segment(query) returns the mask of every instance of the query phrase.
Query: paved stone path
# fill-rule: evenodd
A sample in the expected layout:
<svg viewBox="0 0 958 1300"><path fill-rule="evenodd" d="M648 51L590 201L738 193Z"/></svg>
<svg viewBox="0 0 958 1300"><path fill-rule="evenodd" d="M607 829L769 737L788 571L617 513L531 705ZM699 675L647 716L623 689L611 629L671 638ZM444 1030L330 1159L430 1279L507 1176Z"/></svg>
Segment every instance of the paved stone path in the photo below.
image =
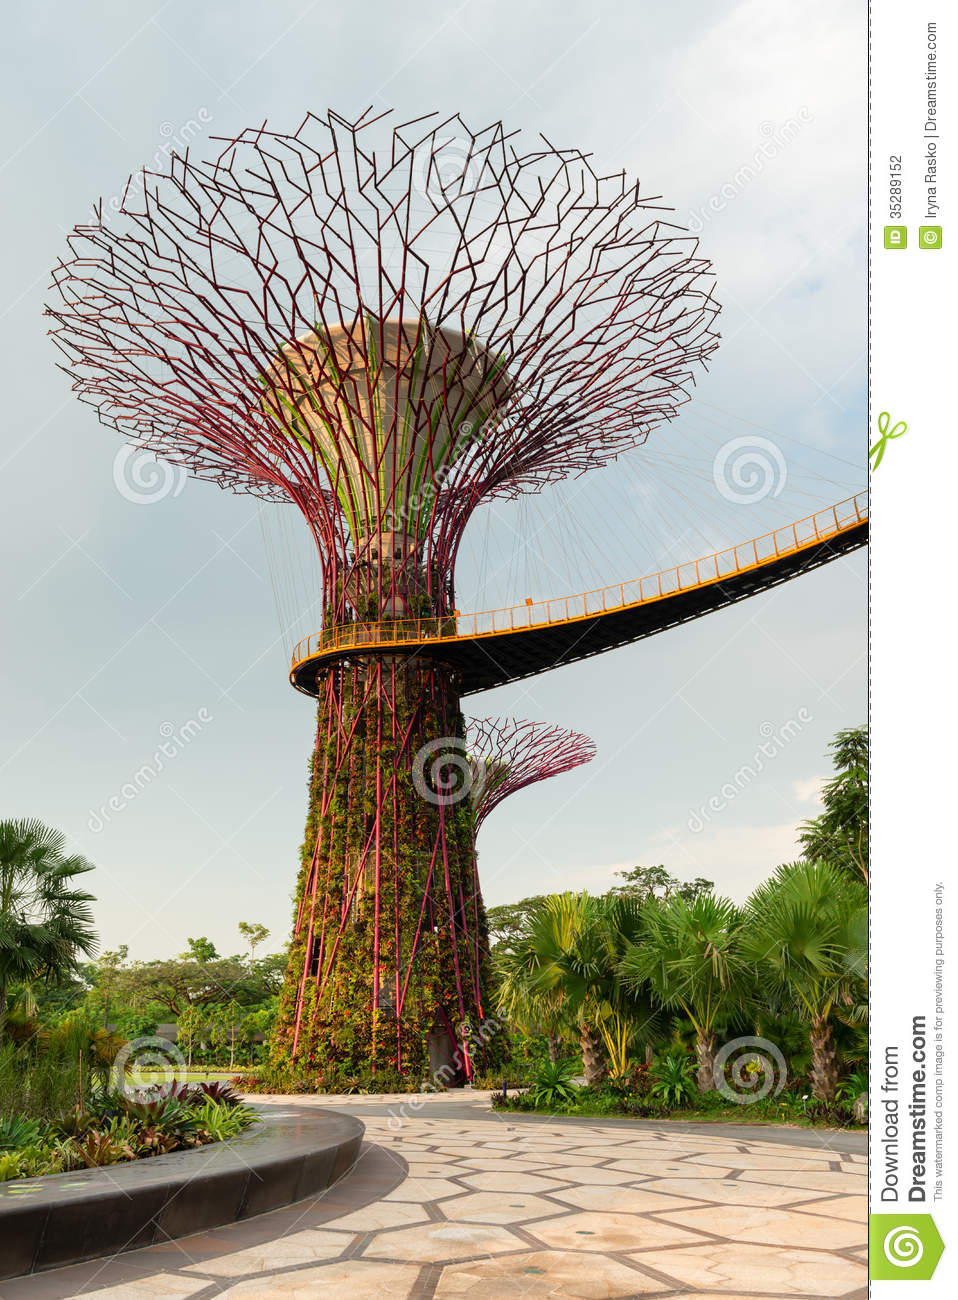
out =
<svg viewBox="0 0 958 1300"><path fill-rule="evenodd" d="M0 1286L2 1300L68 1296L269 1298L460 1297L488 1300L517 1296L562 1298L657 1297L681 1300L705 1296L758 1300L866 1297L866 1156L817 1132L794 1144L716 1130L676 1131L668 1125L629 1127L596 1121L531 1123L518 1116L477 1112L478 1100L451 1113L448 1103L339 1097L334 1104L353 1111L367 1124L367 1146L356 1170L326 1197L207 1234ZM331 1105L329 1098L256 1098L269 1106Z"/></svg>

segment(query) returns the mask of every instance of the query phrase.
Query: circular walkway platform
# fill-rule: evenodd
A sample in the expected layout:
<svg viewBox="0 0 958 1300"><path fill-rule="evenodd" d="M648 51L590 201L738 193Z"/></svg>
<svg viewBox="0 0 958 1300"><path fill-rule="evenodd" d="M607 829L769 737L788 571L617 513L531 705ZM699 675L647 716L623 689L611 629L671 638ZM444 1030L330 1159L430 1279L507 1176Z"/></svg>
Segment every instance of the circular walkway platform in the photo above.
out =
<svg viewBox="0 0 958 1300"><path fill-rule="evenodd" d="M864 1152L842 1149L861 1135L800 1131L801 1143L767 1140L774 1131L756 1127L744 1137L721 1126L619 1125L600 1120L566 1122L490 1112L486 1101L447 1098L341 1098L334 1108L363 1115L368 1140L353 1171L326 1195L241 1223L121 1256L6 1284L3 1300L81 1296L121 1300L163 1296L260 1300L283 1297L361 1300L365 1297L497 1299L509 1295L590 1300L642 1296L687 1300L699 1296L862 1300L866 1295L866 1169ZM315 1107L313 1098L257 1098L281 1114Z"/></svg>
<svg viewBox="0 0 958 1300"><path fill-rule="evenodd" d="M356 1163L365 1125L350 1115L312 1108L285 1111L264 1106L261 1120L251 1131L229 1141L133 1162L0 1184L0 1278L11 1278L77 1261L121 1253L252 1217L327 1190Z"/></svg>

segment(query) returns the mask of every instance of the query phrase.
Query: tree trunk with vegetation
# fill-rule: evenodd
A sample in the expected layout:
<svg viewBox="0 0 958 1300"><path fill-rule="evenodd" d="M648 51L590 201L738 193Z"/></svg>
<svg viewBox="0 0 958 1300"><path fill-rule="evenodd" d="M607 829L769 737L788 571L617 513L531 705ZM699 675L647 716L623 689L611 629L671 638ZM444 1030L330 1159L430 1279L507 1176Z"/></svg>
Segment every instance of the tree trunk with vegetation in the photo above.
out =
<svg viewBox="0 0 958 1300"><path fill-rule="evenodd" d="M716 1089L715 1072L715 1034L698 1032L696 1042L697 1069L696 1080L699 1093L706 1093Z"/></svg>
<svg viewBox="0 0 958 1300"><path fill-rule="evenodd" d="M812 1053L811 1077L813 1096L829 1105L834 1104L838 1083L838 1073L835 1048L832 1036L832 1028L826 1017L820 1016L814 1018L811 1023L810 1038Z"/></svg>
<svg viewBox="0 0 958 1300"><path fill-rule="evenodd" d="M547 1037L548 1054L549 1059L552 1064L558 1063L560 1050L560 1038L556 1035L550 1033Z"/></svg>
<svg viewBox="0 0 958 1300"><path fill-rule="evenodd" d="M371 657L328 672L319 692L317 739L311 769L307 827L297 887L293 937L270 1048L271 1063L308 1072L398 1070L417 1082L439 1070L445 1081L493 1068L504 1057L504 1036L478 1034L491 1009L491 968L485 914L479 887L462 718L454 674L441 664Z"/></svg>
<svg viewBox="0 0 958 1300"><path fill-rule="evenodd" d="M583 1022L580 1026L580 1046L582 1054L583 1070L587 1086L595 1086L602 1082L606 1074L606 1064L601 1036L597 1029Z"/></svg>

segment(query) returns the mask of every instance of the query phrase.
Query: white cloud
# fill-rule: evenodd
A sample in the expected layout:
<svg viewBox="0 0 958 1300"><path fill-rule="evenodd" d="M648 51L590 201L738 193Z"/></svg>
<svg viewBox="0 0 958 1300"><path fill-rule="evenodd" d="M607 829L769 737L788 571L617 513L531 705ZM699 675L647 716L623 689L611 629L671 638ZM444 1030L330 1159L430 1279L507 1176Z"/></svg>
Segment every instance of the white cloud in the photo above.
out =
<svg viewBox="0 0 958 1300"><path fill-rule="evenodd" d="M792 790L794 798L801 803L811 802L820 805L822 804L820 793L822 787L828 779L827 777L814 777L804 780L800 780L792 782Z"/></svg>

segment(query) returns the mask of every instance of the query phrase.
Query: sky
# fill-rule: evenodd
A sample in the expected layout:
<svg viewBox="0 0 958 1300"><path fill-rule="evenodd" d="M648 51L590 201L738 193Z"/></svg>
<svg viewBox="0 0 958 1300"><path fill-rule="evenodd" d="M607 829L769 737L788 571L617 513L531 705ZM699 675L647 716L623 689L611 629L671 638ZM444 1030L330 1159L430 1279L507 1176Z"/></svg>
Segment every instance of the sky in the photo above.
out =
<svg viewBox="0 0 958 1300"><path fill-rule="evenodd" d="M865 10L851 0L725 3L487 3L482 6L368 2L362 9L296 0L69 5L61 1L20 7L8 16L0 179L4 215L2 341L7 390L0 448L0 816L35 816L60 829L96 866L91 882L103 945L145 959L183 951L188 936L208 935L224 953L240 951L239 920L263 922L277 948L288 936L313 726L312 705L288 686L288 629L281 626L256 502L125 457L121 442L72 396L42 315L53 266L95 199L119 195L130 171L159 163L171 143L203 156L207 139L263 122L293 130L307 111L394 109L399 119L459 111L476 130L492 122L594 153L598 168L635 174L693 230L716 270L722 344L679 419L620 464L509 510L481 512L470 532L457 592L464 611L621 580L755 536L857 492L866 482L865 115ZM864 721L866 708L866 555L862 553L662 636L466 700L467 712L553 722L588 733L599 746L594 763L513 796L488 819L479 838L480 872L488 905L562 888L606 889L619 869L661 862L681 878L704 874L737 900L795 852L796 825L816 812L832 734ZM758 455L762 490L722 491L716 461Z"/></svg>

